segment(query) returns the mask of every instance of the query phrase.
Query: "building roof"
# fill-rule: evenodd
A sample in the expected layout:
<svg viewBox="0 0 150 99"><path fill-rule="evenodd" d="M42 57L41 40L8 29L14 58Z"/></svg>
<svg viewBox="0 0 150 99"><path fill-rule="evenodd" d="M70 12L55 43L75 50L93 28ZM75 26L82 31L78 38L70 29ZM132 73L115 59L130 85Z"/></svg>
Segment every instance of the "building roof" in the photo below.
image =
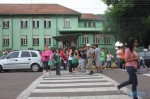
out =
<svg viewBox="0 0 150 99"><path fill-rule="evenodd" d="M103 17L99 15L92 14L88 13L84 13L81 15L81 19L88 20L103 20Z"/></svg>
<svg viewBox="0 0 150 99"><path fill-rule="evenodd" d="M8 15L12 14L11 15L15 14L13 15L20 14L71 14L75 15L73 14L78 14L80 15L81 13L76 11L60 5L58 4L0 4L0 15L5 15L10 14Z"/></svg>

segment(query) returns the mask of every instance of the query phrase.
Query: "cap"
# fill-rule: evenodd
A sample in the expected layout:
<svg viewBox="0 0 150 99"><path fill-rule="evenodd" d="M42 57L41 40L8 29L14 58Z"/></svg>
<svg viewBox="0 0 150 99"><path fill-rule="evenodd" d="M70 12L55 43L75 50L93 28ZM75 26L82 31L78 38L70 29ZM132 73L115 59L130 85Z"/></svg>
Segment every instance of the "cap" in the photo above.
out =
<svg viewBox="0 0 150 99"><path fill-rule="evenodd" d="M91 44L87 44L86 46L91 46Z"/></svg>

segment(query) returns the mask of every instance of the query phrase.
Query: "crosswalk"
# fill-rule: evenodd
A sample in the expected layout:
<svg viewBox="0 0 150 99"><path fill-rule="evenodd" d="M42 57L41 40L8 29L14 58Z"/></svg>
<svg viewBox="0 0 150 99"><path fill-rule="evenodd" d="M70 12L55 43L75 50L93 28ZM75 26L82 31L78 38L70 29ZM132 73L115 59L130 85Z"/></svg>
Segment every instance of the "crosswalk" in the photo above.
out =
<svg viewBox="0 0 150 99"><path fill-rule="evenodd" d="M132 99L132 97L131 97L126 94L118 94L115 86L113 82L107 78L106 78L101 74L95 74L91 76L85 73L81 73L77 75L69 75L68 73L64 73L60 76L52 75L46 78L42 79L41 80L37 85L36 87L31 93L27 99Z"/></svg>

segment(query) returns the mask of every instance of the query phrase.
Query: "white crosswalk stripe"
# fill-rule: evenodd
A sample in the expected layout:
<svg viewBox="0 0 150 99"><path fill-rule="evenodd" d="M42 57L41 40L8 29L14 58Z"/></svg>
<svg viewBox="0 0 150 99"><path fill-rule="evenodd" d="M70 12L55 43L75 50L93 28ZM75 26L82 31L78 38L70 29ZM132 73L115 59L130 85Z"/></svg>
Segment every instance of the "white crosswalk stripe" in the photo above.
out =
<svg viewBox="0 0 150 99"><path fill-rule="evenodd" d="M38 83L35 89L34 89L27 99L131 99L133 98L125 94L118 94L115 86L112 82L105 78L101 75L100 74L92 76L91 76L87 74L78 74L77 76L73 75L66 74L62 74L62 76L56 76L54 75L50 76L47 78L42 79L39 84Z"/></svg>

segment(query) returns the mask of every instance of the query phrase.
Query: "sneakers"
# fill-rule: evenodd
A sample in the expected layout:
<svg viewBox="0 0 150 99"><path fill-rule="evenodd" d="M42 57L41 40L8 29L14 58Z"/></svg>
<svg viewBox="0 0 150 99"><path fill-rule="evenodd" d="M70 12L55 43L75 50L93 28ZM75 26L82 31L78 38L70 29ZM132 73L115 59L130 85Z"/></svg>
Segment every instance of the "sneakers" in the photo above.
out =
<svg viewBox="0 0 150 99"><path fill-rule="evenodd" d="M89 75L93 75L94 73L92 70L89 74Z"/></svg>
<svg viewBox="0 0 150 99"><path fill-rule="evenodd" d="M120 94L121 94L121 91L118 87L117 85L116 90L117 88L117 93Z"/></svg>

